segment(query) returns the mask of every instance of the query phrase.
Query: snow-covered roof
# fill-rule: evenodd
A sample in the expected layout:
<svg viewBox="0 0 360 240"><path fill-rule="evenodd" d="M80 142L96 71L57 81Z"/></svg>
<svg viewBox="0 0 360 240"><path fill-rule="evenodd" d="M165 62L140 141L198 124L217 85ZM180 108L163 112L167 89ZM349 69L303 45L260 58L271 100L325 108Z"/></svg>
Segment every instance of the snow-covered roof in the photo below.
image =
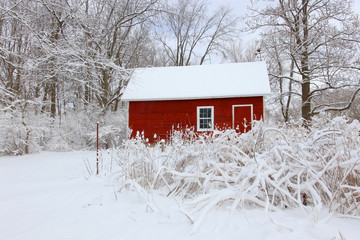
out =
<svg viewBox="0 0 360 240"><path fill-rule="evenodd" d="M130 81L123 95L122 99L128 101L172 100L214 98L238 97L245 96L262 96L270 93L270 86L265 62L252 62L248 63L237 63L223 64L187 66L148 68L143 68L135 69L133 73Z"/></svg>

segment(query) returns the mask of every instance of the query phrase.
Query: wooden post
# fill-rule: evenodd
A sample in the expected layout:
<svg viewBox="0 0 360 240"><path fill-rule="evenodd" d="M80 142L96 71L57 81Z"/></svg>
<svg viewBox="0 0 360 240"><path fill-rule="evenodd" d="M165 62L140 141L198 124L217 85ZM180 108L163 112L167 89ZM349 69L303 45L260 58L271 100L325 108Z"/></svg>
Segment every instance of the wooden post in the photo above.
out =
<svg viewBox="0 0 360 240"><path fill-rule="evenodd" d="M97 122L97 145L96 143L97 147L97 152L96 165L96 169L97 169L96 173L98 176L99 172L99 122Z"/></svg>

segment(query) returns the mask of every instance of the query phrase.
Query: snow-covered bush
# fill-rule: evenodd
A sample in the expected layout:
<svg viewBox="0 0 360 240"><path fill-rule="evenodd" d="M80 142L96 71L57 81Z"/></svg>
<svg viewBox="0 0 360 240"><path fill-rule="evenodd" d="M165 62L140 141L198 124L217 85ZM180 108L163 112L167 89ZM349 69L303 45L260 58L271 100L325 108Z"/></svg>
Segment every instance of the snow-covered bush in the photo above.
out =
<svg viewBox="0 0 360 240"><path fill-rule="evenodd" d="M0 111L0 155L19 155L37 152L41 150L60 151L65 151L89 149L96 149L96 123L100 122L99 137L99 142L102 149L120 145L126 136L126 128L125 113L121 111L115 113L111 112L104 114L97 109L91 109L80 111L68 110L55 118L51 118L48 113L42 113L40 107L36 107L31 106L25 109L22 105L18 106L14 104L14 109L11 111Z"/></svg>
<svg viewBox="0 0 360 240"><path fill-rule="evenodd" d="M96 149L96 134L97 122L99 122L99 140L100 148L107 149L121 144L126 135L126 129L125 114L122 112L110 113L103 114L99 111L91 112L83 110L79 112L69 111L59 119L57 117L51 129L51 133L47 144L46 149L54 151L64 151L86 149Z"/></svg>
<svg viewBox="0 0 360 240"><path fill-rule="evenodd" d="M48 132L48 128L46 126L50 124L50 117L46 114L36 113L36 109L31 106L27 109L26 107L28 104L23 105L14 103L12 111L0 111L0 155L19 155L33 153L39 151L43 145L45 136Z"/></svg>
<svg viewBox="0 0 360 240"><path fill-rule="evenodd" d="M96 132L96 121L92 120L91 116L88 115L87 111L81 111L77 112L70 110L61 116L56 118L50 128L50 133L48 136L48 140L45 149L52 151L69 151L74 150L85 149L89 148L89 134L92 132Z"/></svg>
<svg viewBox="0 0 360 240"><path fill-rule="evenodd" d="M206 213L211 207L221 204L230 204L232 209L250 207L255 205L270 210L280 208L299 207L316 215L323 206L327 206L331 211L336 211L343 214L360 215L360 140L359 135L360 123L355 120L351 122L342 117L331 119L322 116L318 119L314 119L312 127L304 129L300 124L291 123L283 127L268 127L260 122L255 124L251 132L240 135L233 131L216 131L210 135L197 135L187 132L183 133L179 132L175 133L170 144L163 147L161 142L150 147L140 138L127 140L117 153L117 160L121 168L116 173L117 181L123 184L135 184L149 191L156 189L166 192L167 196L181 197L191 210L189 216L198 212Z"/></svg>
<svg viewBox="0 0 360 240"><path fill-rule="evenodd" d="M126 121L126 112L122 111L116 112L109 112L104 115L102 115L97 118L99 123L99 144L102 149L107 149L119 146L121 145L123 140L126 139L127 122ZM96 147L96 129L94 124L94 128L92 131L88 131L88 145Z"/></svg>

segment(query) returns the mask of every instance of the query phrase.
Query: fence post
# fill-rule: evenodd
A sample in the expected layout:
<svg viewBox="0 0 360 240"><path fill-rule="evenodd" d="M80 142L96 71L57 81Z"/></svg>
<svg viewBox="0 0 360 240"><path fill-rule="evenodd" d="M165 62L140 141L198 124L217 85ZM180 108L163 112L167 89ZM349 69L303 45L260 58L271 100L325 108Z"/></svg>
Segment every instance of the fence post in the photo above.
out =
<svg viewBox="0 0 360 240"><path fill-rule="evenodd" d="M99 122L97 122L97 145L96 143L97 148L97 152L96 165L96 170L97 168L96 173L98 176L99 172Z"/></svg>

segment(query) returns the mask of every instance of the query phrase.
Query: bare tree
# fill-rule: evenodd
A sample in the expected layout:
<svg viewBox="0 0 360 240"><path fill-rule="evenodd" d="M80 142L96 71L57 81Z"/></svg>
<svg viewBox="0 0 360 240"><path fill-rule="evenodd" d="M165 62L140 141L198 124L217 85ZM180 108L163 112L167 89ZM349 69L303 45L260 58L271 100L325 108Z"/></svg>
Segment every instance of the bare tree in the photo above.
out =
<svg viewBox="0 0 360 240"><path fill-rule="evenodd" d="M61 115L61 111L65 110L65 106L72 105L81 109L81 104L86 104L97 102L104 112L108 110L116 111L122 94L122 90L129 77L127 68L133 68L146 63L146 58L140 57L147 55L148 34L147 19L152 16L157 0L117 0L106 1L94 0L54 1L42 0L37 13L37 19L43 20L36 27L41 33L38 38L38 47L43 54L39 58L39 70L46 80L43 87L43 103L49 102L50 104L44 104L43 111L49 109L52 116Z"/></svg>
<svg viewBox="0 0 360 240"><path fill-rule="evenodd" d="M261 42L258 40L254 40L246 44L245 45L241 39L237 40L235 40L226 42L223 47L221 51L223 59L226 61L231 62L252 62L257 60L257 53L258 49L261 49Z"/></svg>
<svg viewBox="0 0 360 240"><path fill-rule="evenodd" d="M132 68L147 64L144 56L148 54L149 49L145 47L148 43L148 35L147 20L153 15L157 0L137 0L105 1L97 0L99 1L85 1L85 6L81 9L83 18L79 18L78 23L84 36L77 41L77 46L85 50L80 54L87 64L89 78L97 81L94 84L86 83L87 90L94 85L98 86L93 93L95 97L103 109L108 109L117 110L119 101L122 94L122 90L128 79L128 74L125 69Z"/></svg>
<svg viewBox="0 0 360 240"><path fill-rule="evenodd" d="M328 0L324 1L312 0L279 0L269 2L265 8L260 9L252 7L251 21L246 22L251 29L262 29L261 35L264 42L274 43L267 48L278 47L276 51L284 56L270 54L270 61L281 62L286 62L287 70L269 72L272 76L280 80L289 79L289 87L288 96L300 96L302 101L301 112L302 118L307 121L320 112L334 110L338 111L348 109L359 90L358 69L354 68L359 58L359 54L353 52L359 48L359 21L357 17L351 10L351 0ZM332 101L331 94L345 89L351 93L347 101L341 103ZM320 95L329 95L328 102L318 102L314 100ZM276 35L276 41L269 41L274 35Z"/></svg>
<svg viewBox="0 0 360 240"><path fill-rule="evenodd" d="M267 36L262 42L263 49L266 49L266 54L265 58L268 59L268 66L270 74L269 74L271 85L277 94L274 95L274 100L280 104L280 108L282 117L285 122L289 121L291 117L297 117L295 116L291 116L291 110L294 106L294 98L301 96L298 92L302 89L294 81L295 68L295 64L294 59L288 56L286 49L290 48L286 43L286 41L282 41L280 36L276 34L272 34Z"/></svg>
<svg viewBox="0 0 360 240"><path fill-rule="evenodd" d="M208 4L206 0L197 1L187 0L179 0L174 4L166 4L162 13L161 18L157 24L157 38L163 47L163 49L169 60L168 64L178 66L188 65L197 63L201 65L209 58L210 54L220 49L221 43L226 40L234 36L236 31L235 27L238 19L233 17L230 10L226 8L221 8L210 15L208 8Z"/></svg>
<svg viewBox="0 0 360 240"><path fill-rule="evenodd" d="M146 65L153 60L151 55L156 54L151 46L149 23L148 19L154 14L157 0L111 0L107 1L93 0L34 0L24 1L10 0L0 2L0 122L7 128L0 131L3 138L0 142L0 154L4 148L8 153L15 154L29 153L32 145L37 145L30 139L44 140L44 129L40 131L38 123L42 122L43 128L54 129L56 123L61 123L61 117L65 115L65 111L77 110L82 111L88 109L92 111L104 113L108 110L116 111L122 94L122 89L129 78L127 69ZM46 116L52 116L51 120Z"/></svg>
<svg viewBox="0 0 360 240"><path fill-rule="evenodd" d="M2 138L5 143L5 152L15 154L30 153L30 141L35 130L29 117L29 112L37 112L40 106L40 102L37 97L38 97L39 84L33 74L33 59L36 52L33 39L26 24L31 20L31 12L29 7L33 7L33 2L28 2L26 6L22 1L7 1L1 3L0 8L0 112L2 117L2 121L9 122L4 127L5 133L2 133Z"/></svg>

